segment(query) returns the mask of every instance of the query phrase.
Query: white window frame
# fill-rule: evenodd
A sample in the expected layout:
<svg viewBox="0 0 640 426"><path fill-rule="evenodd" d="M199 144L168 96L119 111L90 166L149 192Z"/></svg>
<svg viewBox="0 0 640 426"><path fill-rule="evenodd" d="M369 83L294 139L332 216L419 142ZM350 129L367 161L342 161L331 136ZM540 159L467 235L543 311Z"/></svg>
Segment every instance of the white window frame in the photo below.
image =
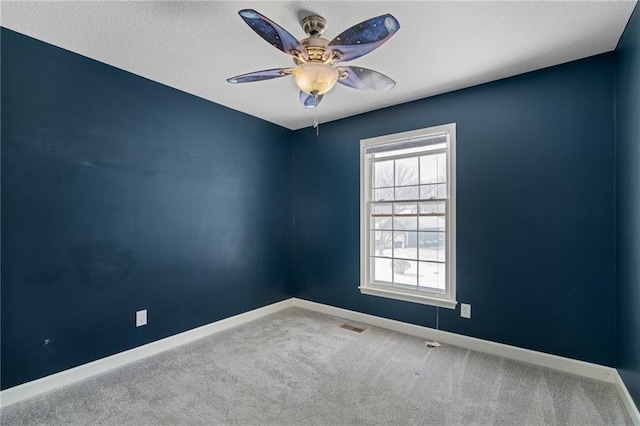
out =
<svg viewBox="0 0 640 426"><path fill-rule="evenodd" d="M456 294L456 123L443 125L366 139L360 140L360 181L361 245L360 249L361 259L361 282L359 288L362 294L371 295L454 309L457 305ZM445 294L414 289L406 289L373 283L371 279L370 243L371 228L370 223L370 210L373 191L372 186L372 158L365 153L367 149L374 146L397 144L401 150L401 143L441 135L448 135L448 145L446 149L447 167L447 196L445 216L446 251L445 260Z"/></svg>

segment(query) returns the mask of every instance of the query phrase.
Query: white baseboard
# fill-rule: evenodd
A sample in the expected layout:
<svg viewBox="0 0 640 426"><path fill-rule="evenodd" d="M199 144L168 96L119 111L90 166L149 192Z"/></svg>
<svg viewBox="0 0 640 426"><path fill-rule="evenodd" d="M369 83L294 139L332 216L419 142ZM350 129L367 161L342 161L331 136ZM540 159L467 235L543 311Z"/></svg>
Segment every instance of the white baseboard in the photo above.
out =
<svg viewBox="0 0 640 426"><path fill-rule="evenodd" d="M54 374L10 388L0 392L0 407L5 407L12 404L37 395L105 372L182 345L241 324L248 322L293 306L293 299L288 299L234 316L144 345Z"/></svg>
<svg viewBox="0 0 640 426"><path fill-rule="evenodd" d="M634 425L636 426L640 426L640 413L627 388L618 372L616 370L616 383L618 391L631 418Z"/></svg>
<svg viewBox="0 0 640 426"><path fill-rule="evenodd" d="M613 368L545 353L448 332L440 330L438 334L438 342L478 351L561 371L612 383L616 382L617 371ZM293 302L294 306L317 312L339 317L358 322L392 330L426 339L434 339L436 330L434 329L375 316L295 298Z"/></svg>

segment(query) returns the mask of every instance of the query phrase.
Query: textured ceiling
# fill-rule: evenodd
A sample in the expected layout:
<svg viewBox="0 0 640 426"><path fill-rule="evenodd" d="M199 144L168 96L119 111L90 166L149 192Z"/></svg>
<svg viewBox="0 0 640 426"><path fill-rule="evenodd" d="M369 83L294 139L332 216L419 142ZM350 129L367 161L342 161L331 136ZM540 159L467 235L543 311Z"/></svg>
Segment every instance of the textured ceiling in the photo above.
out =
<svg viewBox="0 0 640 426"><path fill-rule="evenodd" d="M576 2L566 1L540 2L529 1L495 2L427 2L243 1L104 2L100 1L66 2L1 2L1 24L5 27L291 129L311 126L314 118L314 110L304 110L298 100L298 92L290 77L239 85L228 84L225 78L252 71L290 66L292 62L288 56L268 44L250 29L237 14L239 9L253 8L274 21L300 39L306 37L298 22L308 14L320 14L329 21L324 37L330 40L347 28L369 18L386 13L392 13L402 25L400 31L379 49L350 63L382 72L397 81L397 86L390 92L364 92L338 85L326 96L318 109L320 122L325 122L606 52L615 48L635 5L633 1Z"/></svg>

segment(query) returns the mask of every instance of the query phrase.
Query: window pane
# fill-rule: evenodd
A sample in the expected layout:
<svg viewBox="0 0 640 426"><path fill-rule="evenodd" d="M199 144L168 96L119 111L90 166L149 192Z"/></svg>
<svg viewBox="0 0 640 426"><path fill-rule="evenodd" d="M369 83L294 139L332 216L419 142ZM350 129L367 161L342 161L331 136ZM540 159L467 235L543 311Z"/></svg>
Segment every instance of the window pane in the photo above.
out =
<svg viewBox="0 0 640 426"><path fill-rule="evenodd" d="M416 185L419 183L418 178L418 157L412 157L403 159L395 160L395 186L403 186Z"/></svg>
<svg viewBox="0 0 640 426"><path fill-rule="evenodd" d="M373 204L372 207L372 213L375 215L391 215L392 211L392 205L390 204Z"/></svg>
<svg viewBox="0 0 640 426"><path fill-rule="evenodd" d="M394 275L394 285L399 287L406 286L410 286L414 289L418 288L417 287L417 280L418 276L417 269L417 263L419 262L399 259L394 259L393 263Z"/></svg>
<svg viewBox="0 0 640 426"><path fill-rule="evenodd" d="M393 210L395 215L417 215L418 209L418 204L415 202L405 203L393 203Z"/></svg>
<svg viewBox="0 0 640 426"><path fill-rule="evenodd" d="M393 239L392 232L382 231L374 231L370 233L372 234L370 243L371 247L370 254L373 256L382 256L391 257L393 253L392 248L392 243Z"/></svg>
<svg viewBox="0 0 640 426"><path fill-rule="evenodd" d="M408 200L412 199L415 200L419 198L419 186L405 186L403 187L399 187L395 188L395 194L396 200Z"/></svg>
<svg viewBox="0 0 640 426"><path fill-rule="evenodd" d="M446 241L444 232L419 232L419 259L432 261L445 262L445 253Z"/></svg>
<svg viewBox="0 0 640 426"><path fill-rule="evenodd" d="M377 282L381 282L392 283L393 276L392 265L392 260L385 258L381 258L375 257L372 258L373 274L373 280Z"/></svg>
<svg viewBox="0 0 640 426"><path fill-rule="evenodd" d="M424 184L441 183L446 182L446 153L439 153L439 154L423 156L420 157L420 183Z"/></svg>
<svg viewBox="0 0 640 426"><path fill-rule="evenodd" d="M446 221L444 217L424 216L419 216L419 230L428 231L445 231Z"/></svg>
<svg viewBox="0 0 640 426"><path fill-rule="evenodd" d="M393 200L394 198L394 188L385 188L383 189L374 189L374 201L386 201Z"/></svg>
<svg viewBox="0 0 640 426"><path fill-rule="evenodd" d="M373 220L373 225L374 229L387 230L391 230L392 221L392 217L374 217Z"/></svg>
<svg viewBox="0 0 640 426"><path fill-rule="evenodd" d="M375 188L384 187L390 187L394 186L394 181L393 160L387 161L373 162L373 180Z"/></svg>
<svg viewBox="0 0 640 426"><path fill-rule="evenodd" d="M419 290L433 291L443 293L445 292L445 265L443 264L426 262L419 262Z"/></svg>
<svg viewBox="0 0 640 426"><path fill-rule="evenodd" d="M413 231L417 231L418 227L417 226L417 216L405 217L399 217L395 216L393 222L393 230Z"/></svg>
<svg viewBox="0 0 640 426"><path fill-rule="evenodd" d="M431 202L429 203L420 203L419 229L426 231L445 231L446 218L445 217L445 202Z"/></svg>
<svg viewBox="0 0 640 426"><path fill-rule="evenodd" d="M431 199L438 198L442 199L447 198L447 191L446 184L435 184L431 185L420 185L420 199Z"/></svg>
<svg viewBox="0 0 640 426"><path fill-rule="evenodd" d="M393 256L394 258L417 259L417 249L418 245L417 240L418 237L417 232L395 232L394 230L393 237L394 254Z"/></svg>

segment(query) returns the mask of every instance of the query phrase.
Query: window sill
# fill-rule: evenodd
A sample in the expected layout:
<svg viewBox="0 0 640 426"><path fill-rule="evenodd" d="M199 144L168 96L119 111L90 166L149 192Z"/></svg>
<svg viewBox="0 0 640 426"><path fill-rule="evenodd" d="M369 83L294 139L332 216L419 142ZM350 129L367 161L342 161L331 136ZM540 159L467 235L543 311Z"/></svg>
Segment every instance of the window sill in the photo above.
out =
<svg viewBox="0 0 640 426"><path fill-rule="evenodd" d="M368 287L360 286L359 288L362 294L370 295L389 298L406 301L428 305L451 309L455 309L458 302L449 300L432 297L417 295L401 292L390 290Z"/></svg>

